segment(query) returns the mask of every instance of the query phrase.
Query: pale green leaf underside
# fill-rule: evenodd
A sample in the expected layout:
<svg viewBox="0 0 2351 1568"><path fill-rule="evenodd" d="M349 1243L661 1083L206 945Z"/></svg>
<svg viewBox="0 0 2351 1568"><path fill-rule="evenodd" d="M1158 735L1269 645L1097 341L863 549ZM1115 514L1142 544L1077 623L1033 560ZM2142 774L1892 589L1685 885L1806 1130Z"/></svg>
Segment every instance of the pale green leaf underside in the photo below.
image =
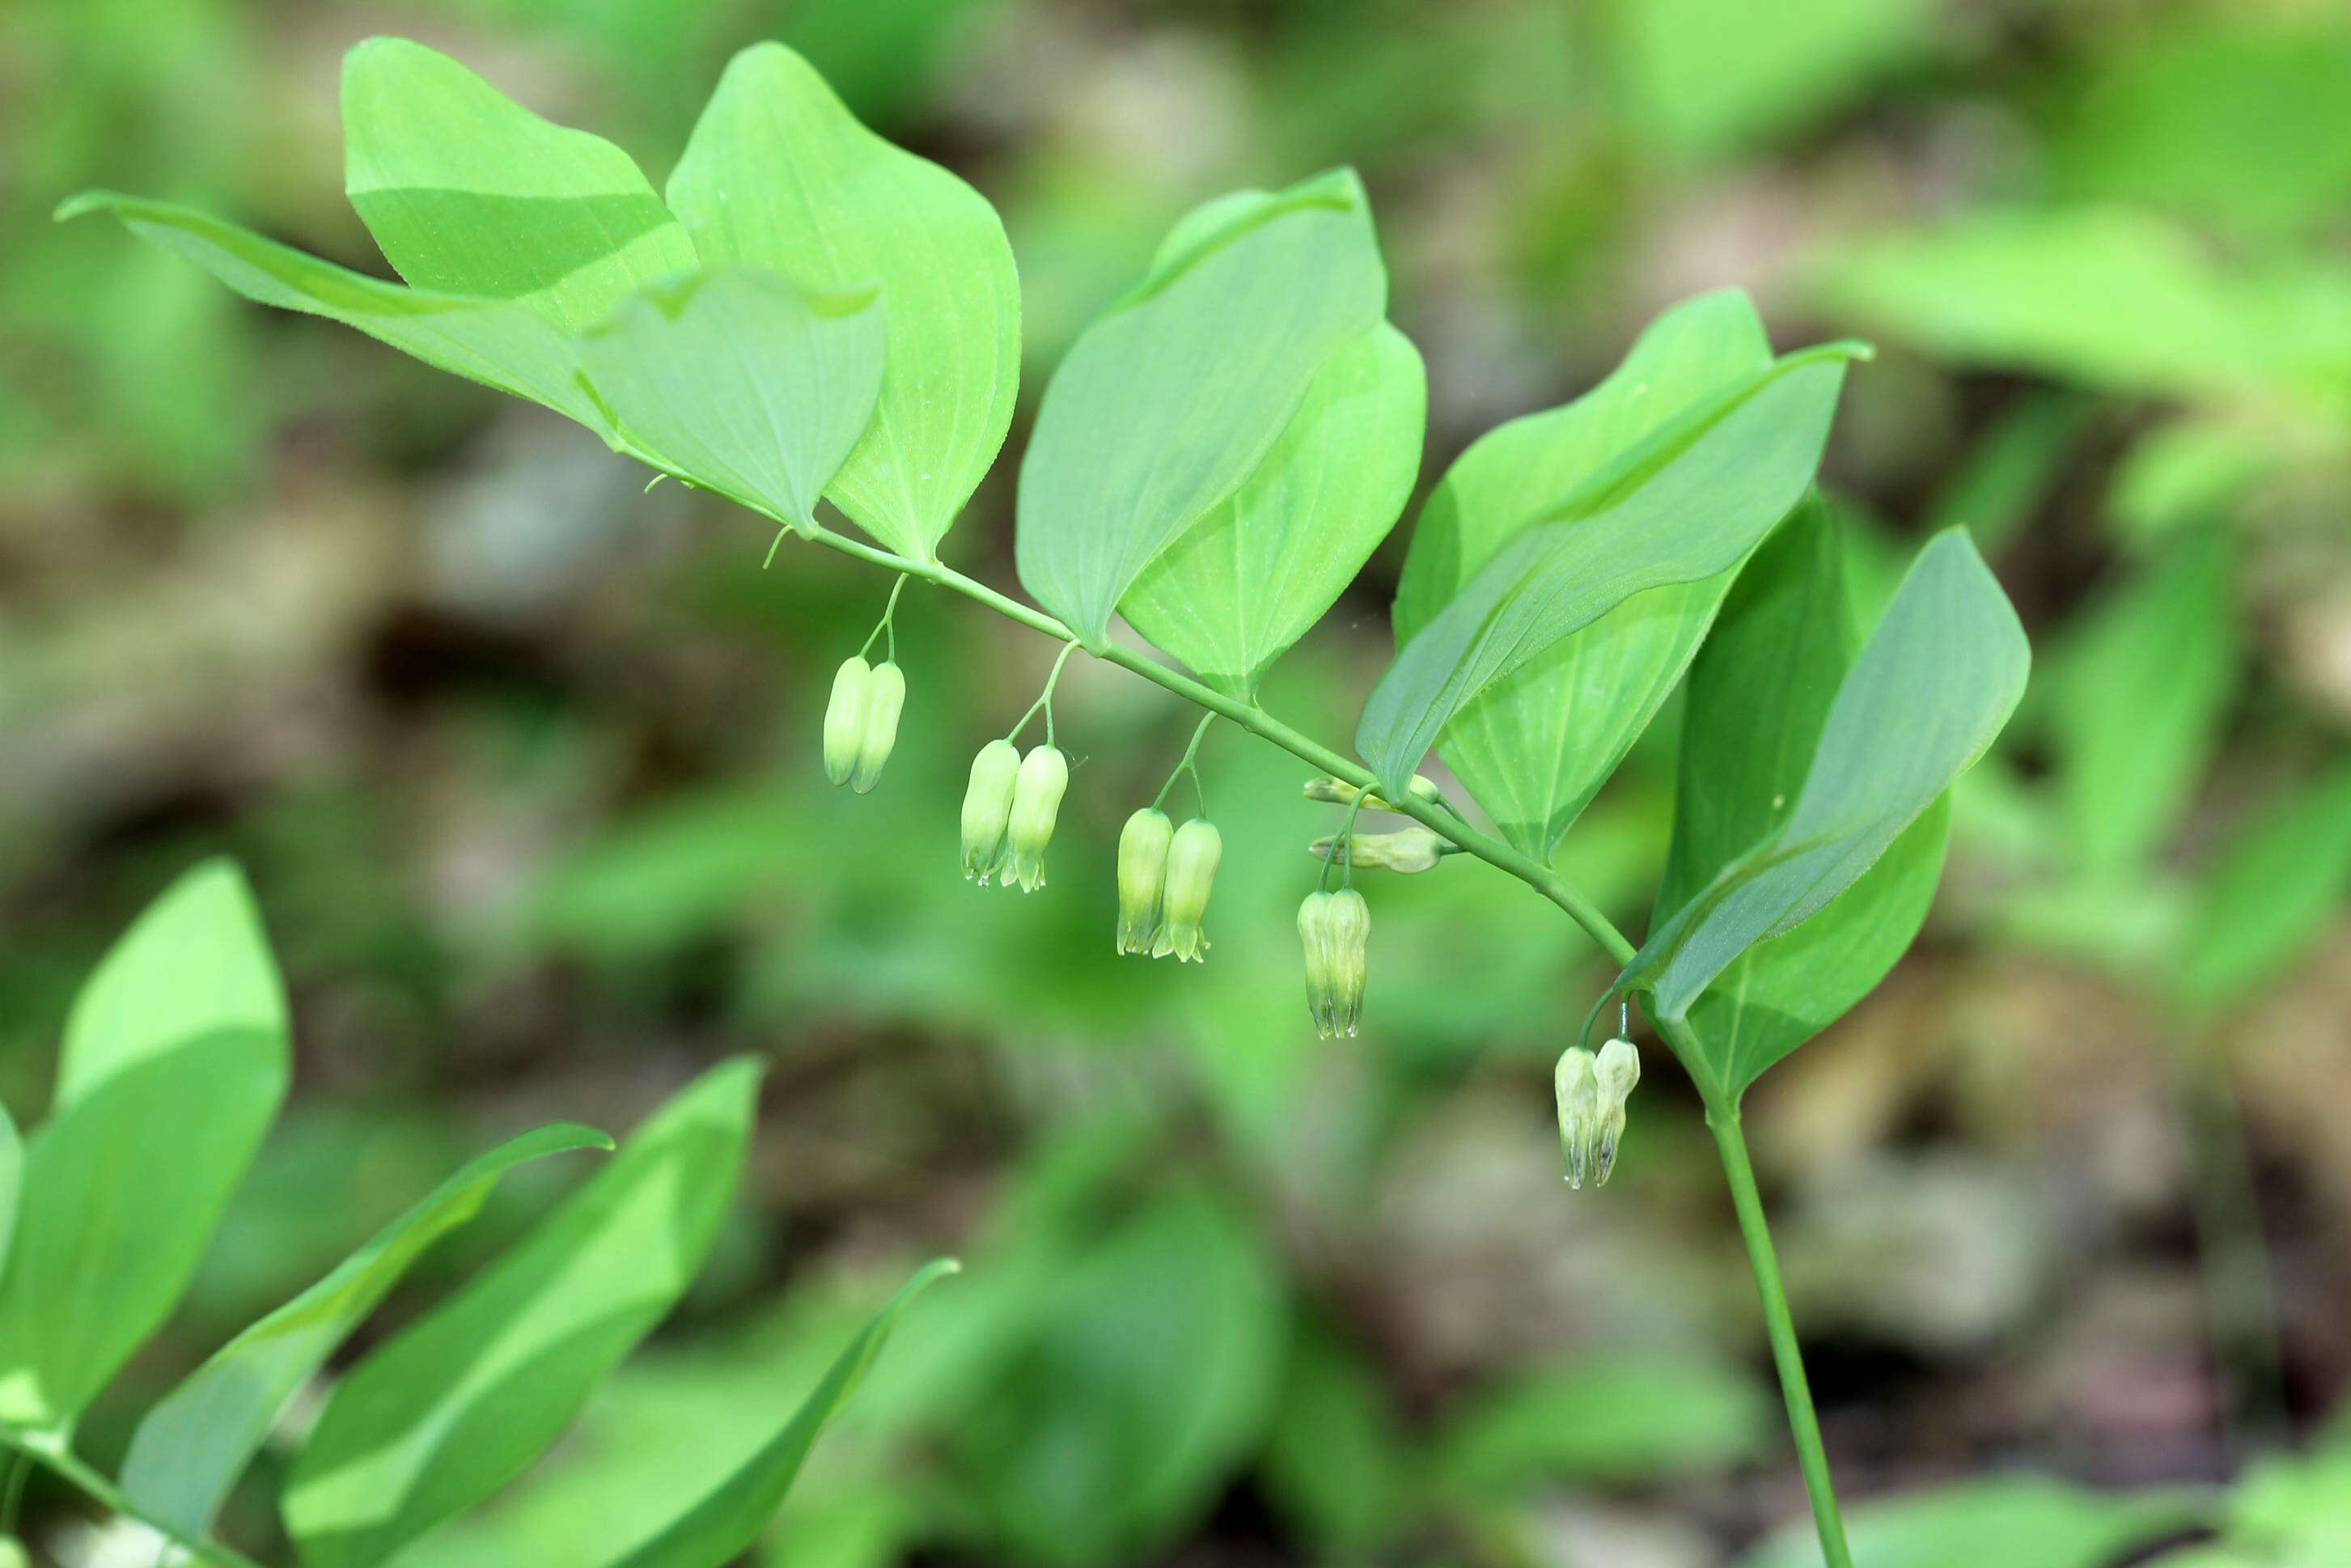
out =
<svg viewBox="0 0 2351 1568"><path fill-rule="evenodd" d="M609 323L578 340L582 380L622 438L697 483L809 533L816 526L812 508L864 430L882 382L885 340L883 304L872 290L842 295L810 295L773 272L729 267L687 277L624 299Z"/></svg>
<svg viewBox="0 0 2351 1568"><path fill-rule="evenodd" d="M522 304L570 334L596 325L631 293L695 267L697 257L686 234L625 152L590 133L556 125L519 107L457 61L406 39L367 39L346 55L342 89L347 194L393 267L416 287Z"/></svg>
<svg viewBox="0 0 2351 1568"><path fill-rule="evenodd" d="M1684 413L1624 455L1545 522L1523 529L1492 556L1402 650L1367 700L1356 738L1357 750L1390 790L1400 790L1461 707L1639 591L1708 578L1737 564L1802 496L1820 459L1850 349L1836 345L1792 355Z"/></svg>
<svg viewBox="0 0 2351 1568"><path fill-rule="evenodd" d="M1019 476L1018 565L1023 586L1091 646L1101 646L1116 605L1160 551L1238 490L1278 439L1331 352L1380 321L1386 284L1360 184L1343 170L1268 199L1250 198L1249 211L1153 274L1081 335L1046 389Z"/></svg>
<svg viewBox="0 0 2351 1568"><path fill-rule="evenodd" d="M338 1386L290 1475L283 1505L287 1527L309 1568L370 1568L425 1531L477 1503L518 1474L550 1445L597 1385L673 1307L699 1269L737 1180L750 1124L757 1071L748 1062L732 1061L702 1077L653 1115L582 1190L448 1301L363 1359Z"/></svg>
<svg viewBox="0 0 2351 1568"><path fill-rule="evenodd" d="M2013 611L1962 530L1948 530L1922 549L1885 616L1840 686L1795 804L1772 835L1731 862L1659 928L1620 977L1620 987L1649 990L1660 1018L1680 1019L1708 984L1752 944L1798 926L1855 882L1986 747L2021 697L2031 655Z"/></svg>
<svg viewBox="0 0 2351 1568"><path fill-rule="evenodd" d="M1651 323L1616 370L1587 394L1562 407L1512 420L1480 437L1453 465L1422 509L1398 590L1395 622L1399 644L1409 642L1494 553L1522 530L1553 515L1622 452L1712 392L1768 368L1771 353L1761 322L1743 293L1724 291L1685 301ZM1728 571L1637 593L1461 706L1437 743L1445 759L1511 843L1546 860L1561 837L1654 716L1698 645L1731 578Z"/></svg>
<svg viewBox="0 0 2351 1568"><path fill-rule="evenodd" d="M525 1134L472 1161L377 1235L327 1277L236 1336L150 1411L134 1435L121 1474L122 1490L141 1515L194 1538L208 1532L215 1511L287 1404L425 1250L440 1237L475 1217L501 1175L517 1165L559 1152L612 1145L601 1134L584 1127L557 1124Z"/></svg>
<svg viewBox="0 0 2351 1568"><path fill-rule="evenodd" d="M741 51L728 66L667 186L667 199L706 263L735 262L777 270L811 287L843 291L879 283L887 306L888 360L872 420L826 494L873 538L904 554L927 560L1000 449L1015 405L1019 365L1019 296L1012 250L989 203L948 171L897 147L862 126L810 64L782 45L768 43Z"/></svg>
<svg viewBox="0 0 2351 1568"><path fill-rule="evenodd" d="M782 1504L823 1427L853 1393L880 1354L904 1309L933 1282L960 1268L953 1260L937 1260L920 1269L841 1354L788 1422L773 1437L676 1521L617 1560L614 1568L722 1568L754 1544Z"/></svg>
<svg viewBox="0 0 2351 1568"><path fill-rule="evenodd" d="M1181 536L1144 570L1119 609L1143 635L1228 694L1249 699L1270 665L1313 625L1343 592L1395 521L1416 477L1426 403L1426 376L1417 351L1402 334L1384 323L1332 353L1273 448L1237 493Z"/></svg>

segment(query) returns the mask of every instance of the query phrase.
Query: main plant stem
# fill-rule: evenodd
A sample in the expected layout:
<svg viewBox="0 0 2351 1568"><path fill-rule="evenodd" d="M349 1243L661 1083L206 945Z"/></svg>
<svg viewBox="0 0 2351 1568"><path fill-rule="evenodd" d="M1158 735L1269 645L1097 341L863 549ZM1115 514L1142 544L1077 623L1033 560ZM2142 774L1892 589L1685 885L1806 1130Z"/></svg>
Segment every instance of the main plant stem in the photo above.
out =
<svg viewBox="0 0 2351 1568"><path fill-rule="evenodd" d="M1711 1083L1700 1082L1762 1304L1773 1357L1827 1568L1853 1568L1815 1414L1773 1248L1734 1104ZM1388 809L1414 818L1469 852L1523 882L1562 908L1620 967L1631 960L1636 949L1596 905L1548 865L1476 829L1442 807L1409 794L1388 803ZM1112 643L1098 651L1099 655L1272 742L1318 769L1367 791L1377 787L1371 771L1280 721L1253 703L1233 698L1132 648ZM1079 641L1061 622L935 560L914 560L820 528L812 540L845 554L954 591L1059 642ZM1702 1061L1686 1024L1660 1026L1683 1061L1696 1074Z"/></svg>
<svg viewBox="0 0 2351 1568"><path fill-rule="evenodd" d="M37 1439L0 1426L0 1451L9 1451L45 1469L104 1508L123 1518L141 1523L193 1554L194 1561L222 1568L264 1568L253 1559L219 1542L187 1534L136 1510L118 1487L60 1444Z"/></svg>

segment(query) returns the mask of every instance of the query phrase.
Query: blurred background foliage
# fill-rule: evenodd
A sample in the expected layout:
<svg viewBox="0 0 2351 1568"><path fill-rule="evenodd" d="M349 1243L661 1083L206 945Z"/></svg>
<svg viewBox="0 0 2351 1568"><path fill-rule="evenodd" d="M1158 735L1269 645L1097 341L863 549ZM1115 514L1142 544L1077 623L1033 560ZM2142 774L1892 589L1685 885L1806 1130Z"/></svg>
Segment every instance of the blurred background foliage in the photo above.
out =
<svg viewBox="0 0 2351 1568"><path fill-rule="evenodd" d="M114 930L179 868L216 849L246 859L297 990L298 1096L185 1312L88 1428L100 1458L175 1376L500 1132L559 1117L622 1128L702 1064L743 1049L774 1061L749 1194L689 1309L503 1505L402 1562L584 1561L742 1450L910 1259L959 1249L972 1270L924 1301L788 1511L771 1565L1361 1563L1644 1568L1813 1562L1769 1384L1759 1324L1693 1095L1656 1051L1612 1188L1571 1197L1551 1146L1547 1065L1607 975L1592 946L1532 897L1472 863L1378 884L1367 1038L1321 1047L1304 1019L1290 919L1327 821L1282 754L1215 729L1203 771L1228 847L1205 970L1111 956L1113 840L1180 752L1191 716L1114 669L1077 663L1060 718L1079 763L1047 894L1010 898L956 877L954 808L969 753L1029 702L1052 649L918 587L898 617L908 721L883 787L865 799L825 788L814 750L829 674L877 615L888 583L846 559L768 541L747 514L644 478L581 432L314 321L262 312L107 225L49 225L60 195L94 183L195 203L364 269L382 267L340 194L336 60L360 37L396 30L456 54L534 108L620 140L661 180L728 52L770 36L805 51L873 124L972 179L1004 212L1023 273L1026 396L1192 202L1351 161L1378 204L1398 320L1430 362L1428 483L1483 428L1589 386L1662 305L1722 283L1752 289L1782 345L1856 331L1882 350L1851 382L1827 472L1869 557L1890 570L1929 528L1969 525L2025 613L2041 657L2026 715L1958 796L1951 865L1926 937L1871 1000L1758 1091L1750 1112L1835 1456L1867 1564L2093 1568L2170 1542L2204 1568L2350 1563L2351 1216L2351 11L2330 0L1260 0L1191 5L1062 0L12 0L0 44L0 1096L38 1105L69 988ZM1671 710L1567 840L1562 861L1623 919L1645 905L1668 824ZM1384 659L1398 539L1270 685L1269 706L1338 739ZM1009 581L1009 460L946 547L958 566ZM419 1270L407 1310L555 1196L523 1172L511 1207ZM72 1564L115 1561L37 1485L34 1536ZM270 1539L257 1492L231 1531Z"/></svg>

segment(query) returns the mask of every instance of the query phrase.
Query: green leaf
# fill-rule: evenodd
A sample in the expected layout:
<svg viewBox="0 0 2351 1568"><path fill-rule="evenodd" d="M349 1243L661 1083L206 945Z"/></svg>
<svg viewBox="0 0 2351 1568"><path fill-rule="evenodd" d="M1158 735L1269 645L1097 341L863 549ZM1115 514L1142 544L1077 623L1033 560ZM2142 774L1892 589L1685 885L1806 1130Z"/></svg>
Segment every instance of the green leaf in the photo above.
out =
<svg viewBox="0 0 2351 1568"><path fill-rule="evenodd" d="M564 1151L613 1147L610 1139L588 1127L559 1124L522 1135L470 1162L308 1290L236 1336L153 1408L138 1427L124 1463L120 1483L132 1506L146 1517L193 1538L207 1533L217 1509L287 1404L360 1322L372 1312L413 1261L442 1236L475 1217L503 1173L522 1163Z"/></svg>
<svg viewBox="0 0 2351 1568"><path fill-rule="evenodd" d="M375 37L355 46L345 57L341 92L347 194L389 261L419 288L519 303L570 334L597 325L628 295L697 266L693 244L626 152L589 133L555 125L520 108L460 63L408 39Z"/></svg>
<svg viewBox="0 0 2351 1568"><path fill-rule="evenodd" d="M235 866L216 860L190 871L142 914L90 975L68 1016L55 1107L26 1145L17 1228L0 1302L0 1422L61 1429L80 1411L170 1313L285 1095L290 1063L284 994L250 892Z"/></svg>
<svg viewBox="0 0 2351 1568"><path fill-rule="evenodd" d="M2013 611L1963 531L1938 534L1920 553L1881 622L1836 692L1801 791L1782 823L1724 869L1657 929L1619 977L1617 988L1647 990L1658 1018L1678 1021L1705 988L1752 944L1795 928L1855 883L1987 747L2022 695L2031 653Z"/></svg>
<svg viewBox="0 0 2351 1568"><path fill-rule="evenodd" d="M1846 539L1834 511L1815 494L1765 541L1743 569L1689 674L1673 832L1652 923L1660 925L1742 852L1777 830L1796 798L1857 640L1845 579ZM1940 874L1949 807L1939 800L1906 831L1877 863L1818 914L1782 937L1750 947L1716 977L1690 1011L1706 1078L1732 1097L1872 990L1917 936Z"/></svg>
<svg viewBox="0 0 2351 1568"><path fill-rule="evenodd" d="M757 1067L739 1059L706 1073L651 1116L582 1190L453 1297L363 1359L339 1385L291 1472L284 1503L287 1528L310 1568L365 1568L496 1491L549 1448L599 1382L678 1301L705 1256L739 1172L752 1118Z"/></svg>
<svg viewBox="0 0 2351 1568"><path fill-rule="evenodd" d="M1771 1397L1742 1371L1685 1355L1611 1354L1562 1361L1513 1378L1448 1421L1437 1442L1437 1462L1447 1485L1470 1494L1501 1500L1538 1485L1555 1485L1565 1479L1603 1482L1654 1479L1669 1472L1724 1468L1763 1451L1772 1428Z"/></svg>
<svg viewBox="0 0 2351 1568"><path fill-rule="evenodd" d="M1019 366L1019 295L1013 255L998 217L986 199L952 173L889 142L860 123L805 58L777 43L746 48L728 66L666 188L669 202L705 261L743 263L780 271L806 285L841 291L879 283L886 302L887 361L873 421L826 492L866 532L899 552L927 561L1000 449L1016 401Z"/></svg>
<svg viewBox="0 0 2351 1568"><path fill-rule="evenodd" d="M1510 421L1477 440L1448 470L1422 510L1398 589L1395 615L1398 643L1408 643L1498 550L1526 529L1553 516L1621 453L1711 392L1769 367L1772 357L1761 322L1743 293L1726 290L1685 301L1652 322L1614 372L1571 404ZM1510 842L1543 860L1651 719L1698 646L1731 579L1729 571L1639 592L1461 706L1437 741L1446 760Z"/></svg>
<svg viewBox="0 0 2351 1568"><path fill-rule="evenodd" d="M5 1278L16 1217L17 1204L22 1177L22 1145L16 1127L4 1106L0 1106L0 1278Z"/></svg>
<svg viewBox="0 0 2351 1568"><path fill-rule="evenodd" d="M578 343L582 379L624 437L682 476L808 533L815 528L813 507L859 439L873 410L883 376L885 338L883 308L873 289L844 295L807 293L778 274L729 267L651 288L622 302L608 325L586 334Z"/></svg>
<svg viewBox="0 0 2351 1568"><path fill-rule="evenodd" d="M2183 994L2201 1008L2217 1009L2240 1002L2308 950L2340 912L2351 877L2351 764L2345 764L2306 789L2268 808L2206 873L2174 975Z"/></svg>
<svg viewBox="0 0 2351 1568"><path fill-rule="evenodd" d="M1853 1559L1872 1568L1977 1568L1996 1563L2002 1568L2102 1568L2136 1547L2202 1521L2212 1511L2207 1500L2186 1489L2116 1494L2097 1492L2043 1477L2019 1475L1965 1482L1936 1490L1862 1504L1847 1512ZM1791 1529L1740 1560L1740 1568L1813 1568L1821 1558L1810 1524Z"/></svg>
<svg viewBox="0 0 2351 1568"><path fill-rule="evenodd" d="M2231 544L2217 529L2180 541L2158 564L2089 612L2052 663L2053 739L2070 848L2083 869L2095 874L2120 873L2145 859L2170 831L2214 747L2241 667Z"/></svg>
<svg viewBox="0 0 2351 1568"><path fill-rule="evenodd" d="M1357 749L1390 791L1401 791L1433 744L1462 707L1638 591L1710 578L1740 561L1804 493L1822 454L1851 346L1833 345L1789 356L1686 410L1625 452L1541 523L1525 528L1496 552L1402 650L1367 700L1356 738Z"/></svg>
<svg viewBox="0 0 2351 1568"><path fill-rule="evenodd" d="M1114 608L1154 558L1239 489L1274 445L1332 351L1378 323L1385 308L1385 281L1364 195L1353 172L1340 169L1275 194L1239 193L1185 219L1145 281L1084 330L1046 388L1019 476L1018 565L1023 586L1092 648L1102 645Z"/></svg>
<svg viewBox="0 0 2351 1568"><path fill-rule="evenodd" d="M757 1541L780 1507L821 1429L855 1390L880 1353L904 1308L935 1280L960 1270L954 1260L936 1260L917 1271L845 1349L783 1428L737 1470L676 1521L617 1561L614 1568L719 1568L738 1557Z"/></svg>
<svg viewBox="0 0 2351 1568"><path fill-rule="evenodd" d="M1271 663L1309 630L1345 589L1398 517L1416 477L1426 412L1426 377L1418 353L1401 333L1384 323L1332 353L1275 445L1238 492L1180 537L1146 568L1121 601L1120 610L1144 637L1187 664L1211 685L1247 700Z"/></svg>
<svg viewBox="0 0 2351 1568"><path fill-rule="evenodd" d="M193 262L244 297L261 304L316 315L350 326L428 364L553 409L612 440L607 421L578 382L573 345L556 327L521 305L408 288L353 272L190 209L99 190L76 195L57 209L60 222L92 212L111 212L138 237Z"/></svg>
<svg viewBox="0 0 2351 1568"><path fill-rule="evenodd" d="M1673 151L1716 155L1827 119L1896 66L1927 53L1934 11L1928 0L1787 0L1765 8L1740 0L1646 0L1621 12L1614 35L1624 51L1623 83L1641 131Z"/></svg>

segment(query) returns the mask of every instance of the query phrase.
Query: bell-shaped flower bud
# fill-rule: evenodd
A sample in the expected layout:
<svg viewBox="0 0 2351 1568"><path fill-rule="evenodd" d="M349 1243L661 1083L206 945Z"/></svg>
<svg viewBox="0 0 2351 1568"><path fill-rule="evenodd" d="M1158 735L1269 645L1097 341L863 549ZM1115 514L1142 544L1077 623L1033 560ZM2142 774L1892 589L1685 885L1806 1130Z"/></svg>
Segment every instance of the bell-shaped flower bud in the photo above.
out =
<svg viewBox="0 0 2351 1568"><path fill-rule="evenodd" d="M1008 835L1020 756L1009 739L997 739L983 747L974 759L961 814L963 863L966 876L984 885L1006 865Z"/></svg>
<svg viewBox="0 0 2351 1568"><path fill-rule="evenodd" d="M1428 828L1416 828L1389 833L1334 835L1313 841L1309 852L1326 862L1337 855L1360 869L1377 869L1410 873L1425 872L1434 868L1444 855L1454 852L1454 846Z"/></svg>
<svg viewBox="0 0 2351 1568"><path fill-rule="evenodd" d="M1204 961L1207 942L1200 928L1209 899L1214 875L1221 856L1221 835L1213 823L1194 817L1175 831L1169 854L1165 894L1164 918L1152 949L1154 957L1176 955L1181 962Z"/></svg>
<svg viewBox="0 0 2351 1568"><path fill-rule="evenodd" d="M1068 761L1059 749L1049 744L1033 747L1020 761L1016 776L1006 841L1008 859L1001 878L1008 887L1016 878L1023 892L1031 893L1045 885L1043 853L1050 840L1068 779Z"/></svg>
<svg viewBox="0 0 2351 1568"><path fill-rule="evenodd" d="M1121 955L1148 955L1160 927L1173 831L1168 816L1155 807L1136 810L1123 828L1118 847L1117 872L1119 911L1114 950Z"/></svg>
<svg viewBox="0 0 2351 1568"><path fill-rule="evenodd" d="M869 792L873 789L893 747L905 692L904 674L894 662L885 662L872 670L868 679L859 747L851 779L852 788L860 794Z"/></svg>
<svg viewBox="0 0 2351 1568"><path fill-rule="evenodd" d="M824 721L822 751L826 775L833 785L848 782L856 768L864 732L864 716L872 674L862 656L852 655L841 664L836 673Z"/></svg>
<svg viewBox="0 0 2351 1568"><path fill-rule="evenodd" d="M1364 988L1369 923L1367 904L1353 889L1310 894L1301 905L1299 925L1305 955L1306 983L1310 1012L1322 1039L1356 1035Z"/></svg>
<svg viewBox="0 0 2351 1568"><path fill-rule="evenodd" d="M1580 1045L1563 1051L1555 1066L1554 1083L1560 1141L1565 1169L1565 1180L1572 1188L1580 1190L1592 1175L1600 1116L1594 1053Z"/></svg>
<svg viewBox="0 0 2351 1568"><path fill-rule="evenodd" d="M1612 1169L1625 1124L1626 1103L1641 1074L1638 1051L1629 1040L1619 1038L1605 1041L1597 1057L1593 1071L1596 1092L1596 1123L1593 1157L1593 1179L1595 1186L1605 1183Z"/></svg>
<svg viewBox="0 0 2351 1568"><path fill-rule="evenodd" d="M1308 780L1303 787L1304 797L1310 800L1352 806L1361 794L1364 808L1375 810L1394 810L1395 807L1376 792L1366 791L1349 782L1330 775L1323 775ZM1434 804L1441 800L1441 791L1435 782L1425 776L1415 774L1410 782L1410 793L1424 802Z"/></svg>

